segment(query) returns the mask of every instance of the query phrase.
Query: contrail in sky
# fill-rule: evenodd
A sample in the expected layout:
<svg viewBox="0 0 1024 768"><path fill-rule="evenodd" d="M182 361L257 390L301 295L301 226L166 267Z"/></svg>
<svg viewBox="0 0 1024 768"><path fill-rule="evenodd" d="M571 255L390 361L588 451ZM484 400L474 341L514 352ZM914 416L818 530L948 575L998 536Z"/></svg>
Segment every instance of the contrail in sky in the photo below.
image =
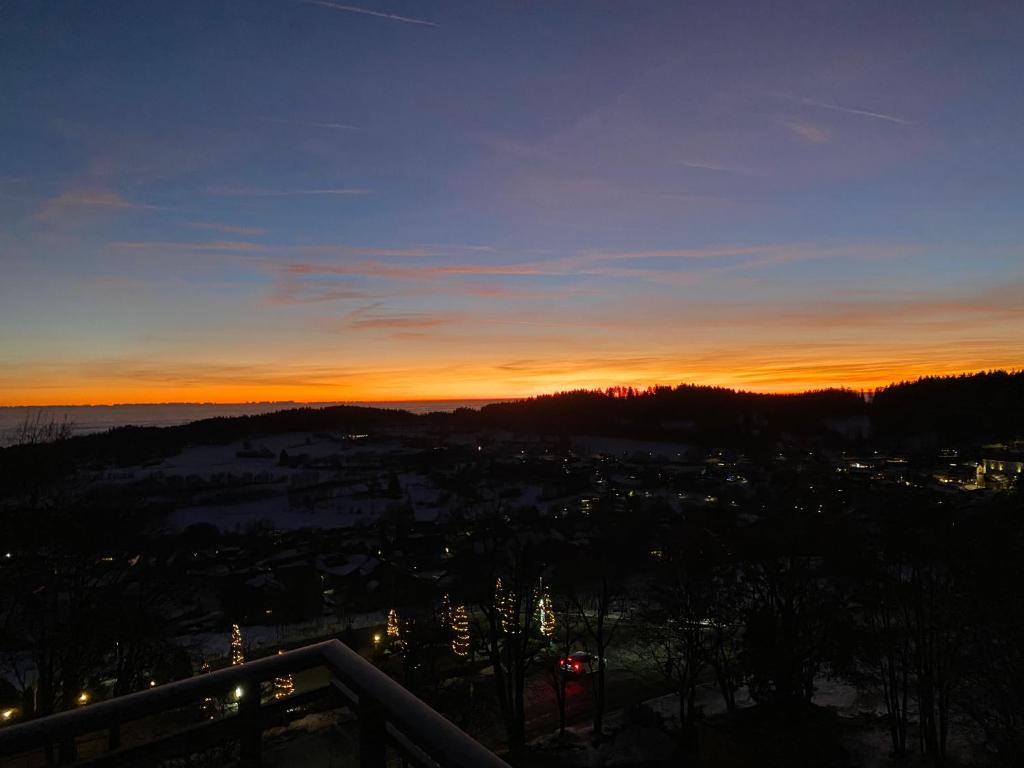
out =
<svg viewBox="0 0 1024 768"><path fill-rule="evenodd" d="M331 8L337 10L373 16L406 23L434 27L438 27L439 25L429 21L353 6L335 3L328 0L301 0L306 3Z"/></svg>
<svg viewBox="0 0 1024 768"><path fill-rule="evenodd" d="M798 98L794 100L805 105L818 107L851 114L869 117L903 125L914 125L912 121L892 115L838 105L806 98Z"/></svg>

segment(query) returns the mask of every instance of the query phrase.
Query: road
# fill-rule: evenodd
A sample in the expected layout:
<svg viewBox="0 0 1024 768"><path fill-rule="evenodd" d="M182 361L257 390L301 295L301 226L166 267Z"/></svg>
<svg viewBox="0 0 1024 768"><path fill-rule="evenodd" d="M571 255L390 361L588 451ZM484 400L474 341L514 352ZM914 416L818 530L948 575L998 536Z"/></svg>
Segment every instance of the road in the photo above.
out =
<svg viewBox="0 0 1024 768"><path fill-rule="evenodd" d="M670 688L656 666L643 663L640 649L624 636L622 641L607 651L606 678L606 712L612 712L670 692ZM558 710L549 672L538 662L532 666L528 674L524 695L526 712L526 737L530 739L553 732L558 728ZM594 711L596 675L571 675L567 681L566 716L567 725L588 725L592 720ZM326 669L319 668L294 675L295 692L300 693L321 687L330 683ZM496 709L492 691L493 681L489 667L483 666L474 679L474 689L487 700L479 703L484 707ZM371 654L373 633L384 631L383 627L366 629L364 637L357 638L357 649L368 658ZM383 668L392 675L399 671L394 661L384 663ZM492 737L503 738L498 732Z"/></svg>
<svg viewBox="0 0 1024 768"><path fill-rule="evenodd" d="M627 645L608 649L605 676L606 713L621 709L669 692L670 688L656 667L640 663L635 649ZM526 726L527 740L549 733L558 728L558 711L549 673L543 669L534 669L529 676L525 692L527 719ZM566 689L566 725L581 725L591 723L594 714L596 675L569 676Z"/></svg>

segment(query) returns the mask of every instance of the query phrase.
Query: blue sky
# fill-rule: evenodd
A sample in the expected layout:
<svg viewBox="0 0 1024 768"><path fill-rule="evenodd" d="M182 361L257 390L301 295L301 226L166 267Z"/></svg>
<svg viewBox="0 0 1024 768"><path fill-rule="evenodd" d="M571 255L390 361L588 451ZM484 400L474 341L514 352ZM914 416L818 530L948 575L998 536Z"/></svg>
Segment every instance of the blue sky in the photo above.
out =
<svg viewBox="0 0 1024 768"><path fill-rule="evenodd" d="M1024 359L1024 215L1023 7L1013 3L882 3L466 2L136 2L53 0L4 3L0 15L0 401L7 404L288 398L316 400L519 395L568 387L700 381L773 391L832 385L871 386L907 376L1021 364Z"/></svg>

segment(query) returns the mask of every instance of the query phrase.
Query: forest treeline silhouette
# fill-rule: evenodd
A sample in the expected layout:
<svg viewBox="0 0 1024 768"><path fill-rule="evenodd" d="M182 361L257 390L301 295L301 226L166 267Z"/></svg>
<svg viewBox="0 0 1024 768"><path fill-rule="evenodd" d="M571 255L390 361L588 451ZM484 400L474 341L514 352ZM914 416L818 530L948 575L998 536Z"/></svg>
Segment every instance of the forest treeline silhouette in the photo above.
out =
<svg viewBox="0 0 1024 768"><path fill-rule="evenodd" d="M870 439L875 448L908 450L1003 440L1024 436L1024 371L992 371L895 383L867 394L847 389L828 389L795 394L761 394L718 387L689 385L568 391L471 409L417 415L403 410L355 406L303 407L257 415L206 419L174 427L118 427L105 432L42 443L13 446L0 450L0 491L7 492L40 475L59 477L81 468L104 465L135 465L173 455L190 445L219 444L285 432L359 432L391 427L424 427L442 432L496 430L549 435L591 435L679 441L693 446L724 447L757 452L787 440L857 451Z"/></svg>

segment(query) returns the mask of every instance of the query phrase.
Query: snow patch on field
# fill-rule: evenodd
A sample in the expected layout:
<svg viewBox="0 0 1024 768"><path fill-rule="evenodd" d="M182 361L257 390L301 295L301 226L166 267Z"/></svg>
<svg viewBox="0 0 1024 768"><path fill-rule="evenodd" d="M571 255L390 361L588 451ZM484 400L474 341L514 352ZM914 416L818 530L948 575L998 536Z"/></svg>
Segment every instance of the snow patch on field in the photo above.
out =
<svg viewBox="0 0 1024 768"><path fill-rule="evenodd" d="M174 530L180 530L197 523L208 523L225 532L242 532L255 524L264 522L278 530L295 530L309 528L325 529L358 527L376 522L379 512L384 509L384 500L357 500L345 499L333 500L331 504L309 508L292 506L286 494L256 501L235 504L188 507L177 510L168 516L165 527Z"/></svg>
<svg viewBox="0 0 1024 768"><path fill-rule="evenodd" d="M261 656L266 652L290 645L306 643L314 639L331 635L340 636L349 629L356 630L386 625L386 614L383 610L346 616L345 620L331 619L317 619L305 622L280 625L244 625L240 627L243 640L243 647L254 656ZM194 657L208 659L226 658L229 654L230 644L230 631L226 630L222 632L207 632L185 635L174 639L175 644L188 650Z"/></svg>

